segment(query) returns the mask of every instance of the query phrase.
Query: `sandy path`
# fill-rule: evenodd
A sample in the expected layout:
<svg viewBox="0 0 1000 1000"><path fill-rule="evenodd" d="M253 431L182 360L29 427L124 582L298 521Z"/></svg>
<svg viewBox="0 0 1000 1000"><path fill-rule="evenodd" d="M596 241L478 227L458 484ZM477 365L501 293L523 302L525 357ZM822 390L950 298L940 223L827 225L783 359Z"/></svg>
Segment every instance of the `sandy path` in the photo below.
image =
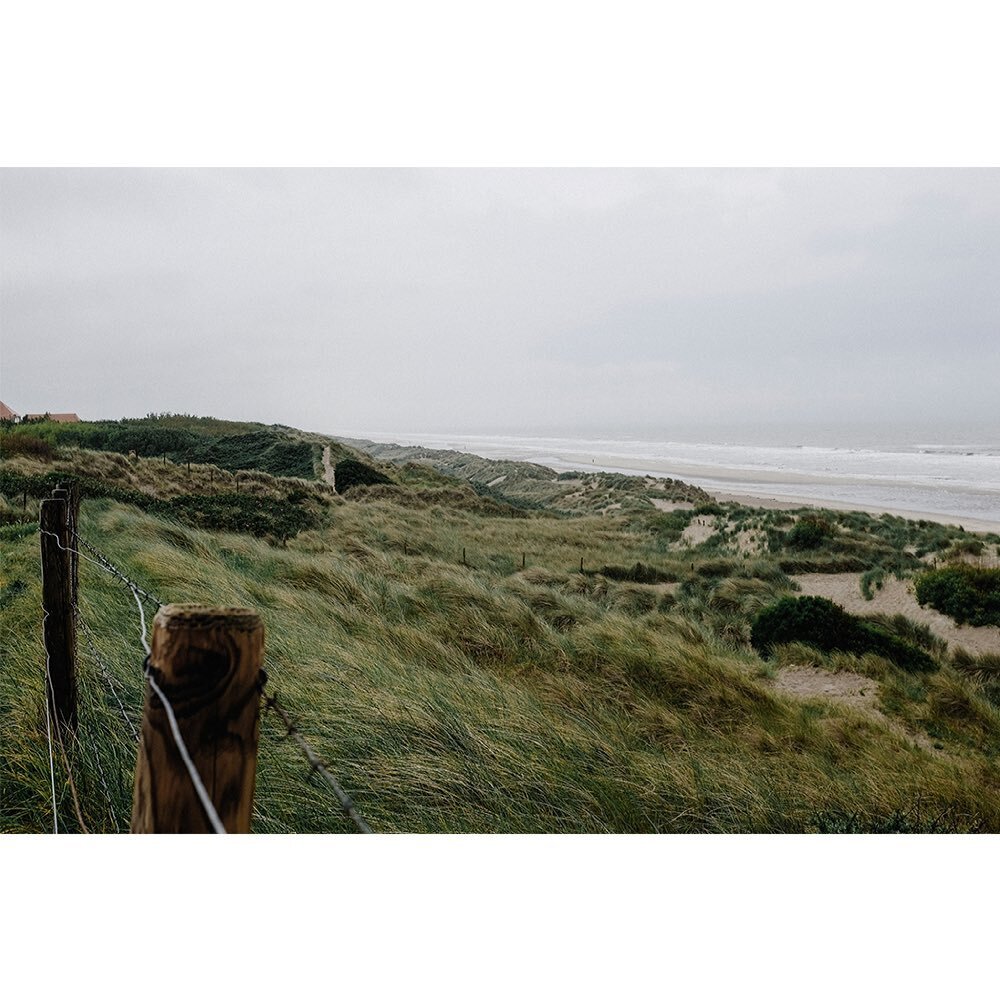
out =
<svg viewBox="0 0 1000 1000"><path fill-rule="evenodd" d="M692 519L681 535L680 542L682 547L699 545L716 533L715 516L700 516Z"/></svg>
<svg viewBox="0 0 1000 1000"><path fill-rule="evenodd" d="M909 580L901 581L889 576L883 582L882 589L874 591L874 600L866 601L860 592L860 576L856 574L804 574L792 578L799 584L803 594L828 598L854 614L902 614L914 621L927 625L934 633L951 645L963 647L971 653L1000 653L1000 626L958 626L948 617L928 607L921 607L912 592L913 583Z"/></svg>
<svg viewBox="0 0 1000 1000"><path fill-rule="evenodd" d="M661 511L670 512L677 510L691 510L695 507L693 503L684 501L670 501L662 498L646 497L654 507Z"/></svg>
<svg viewBox="0 0 1000 1000"><path fill-rule="evenodd" d="M331 450L330 445L325 445L322 456L324 471L324 481L336 490L335 475L335 470L331 461Z"/></svg>

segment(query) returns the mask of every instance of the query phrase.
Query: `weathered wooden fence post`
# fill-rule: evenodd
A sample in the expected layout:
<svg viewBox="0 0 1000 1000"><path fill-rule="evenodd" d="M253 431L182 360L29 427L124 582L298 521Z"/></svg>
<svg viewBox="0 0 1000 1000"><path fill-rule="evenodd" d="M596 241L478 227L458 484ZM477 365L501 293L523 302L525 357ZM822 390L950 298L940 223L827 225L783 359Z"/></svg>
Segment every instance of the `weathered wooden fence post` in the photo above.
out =
<svg viewBox="0 0 1000 1000"><path fill-rule="evenodd" d="M245 609L176 604L162 606L154 619L149 670L172 707L183 742L227 833L249 833L255 785L264 636L263 623L255 612ZM141 736L135 774L131 833L203 833L213 831L179 750L163 703L147 681Z"/></svg>
<svg viewBox="0 0 1000 1000"><path fill-rule="evenodd" d="M65 497L54 497L42 500L40 507L40 533L43 622L43 636L47 657L47 696L54 716L63 725L76 731L78 719L76 681L76 635L72 593L72 572L69 549L68 502Z"/></svg>
<svg viewBox="0 0 1000 1000"><path fill-rule="evenodd" d="M59 488L60 494L65 491L67 502L67 522L70 553L71 581L71 596L74 612L77 606L79 594L79 556L77 538L77 531L79 518L80 490L78 482L73 481L68 483L61 483Z"/></svg>

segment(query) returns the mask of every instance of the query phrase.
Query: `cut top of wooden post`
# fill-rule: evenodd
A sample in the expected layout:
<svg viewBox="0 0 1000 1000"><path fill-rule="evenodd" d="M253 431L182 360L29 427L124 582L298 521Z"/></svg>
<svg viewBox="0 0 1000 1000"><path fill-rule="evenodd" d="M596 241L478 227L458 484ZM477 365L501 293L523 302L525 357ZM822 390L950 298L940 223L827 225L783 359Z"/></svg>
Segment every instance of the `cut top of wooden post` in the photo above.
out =
<svg viewBox="0 0 1000 1000"><path fill-rule="evenodd" d="M259 615L249 609L182 604L161 606L154 619L150 661L150 671L172 707L183 741L225 829L229 832L249 832L255 782L264 628ZM132 832L210 832L211 827L176 744L163 703L148 686L136 772Z"/></svg>

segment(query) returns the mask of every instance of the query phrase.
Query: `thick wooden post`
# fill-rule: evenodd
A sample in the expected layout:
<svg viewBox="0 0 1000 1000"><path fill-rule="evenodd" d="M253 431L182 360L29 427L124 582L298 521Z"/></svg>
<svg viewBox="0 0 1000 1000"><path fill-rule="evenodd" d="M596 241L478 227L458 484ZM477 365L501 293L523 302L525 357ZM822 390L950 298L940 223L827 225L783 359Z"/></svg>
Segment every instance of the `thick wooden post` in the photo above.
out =
<svg viewBox="0 0 1000 1000"><path fill-rule="evenodd" d="M76 636L72 597L72 573L69 549L67 499L54 497L42 501L40 507L40 530L43 624L43 635L48 665L47 694L54 717L63 725L75 731L77 726L76 653Z"/></svg>
<svg viewBox="0 0 1000 1000"><path fill-rule="evenodd" d="M259 726L260 686L264 644L264 627L257 613L245 609L176 604L162 606L154 618L150 671L172 707L182 738L227 833L249 833L254 793ZM212 828L177 746L164 704L147 683L141 736L135 774L131 833L212 833Z"/></svg>

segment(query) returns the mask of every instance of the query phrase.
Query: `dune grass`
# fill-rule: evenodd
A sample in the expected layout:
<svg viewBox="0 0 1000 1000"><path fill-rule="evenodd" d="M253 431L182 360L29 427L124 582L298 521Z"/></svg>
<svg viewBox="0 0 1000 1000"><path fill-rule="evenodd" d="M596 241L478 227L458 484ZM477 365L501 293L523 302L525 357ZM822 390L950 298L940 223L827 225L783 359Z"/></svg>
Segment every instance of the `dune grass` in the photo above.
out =
<svg viewBox="0 0 1000 1000"><path fill-rule="evenodd" d="M952 828L1000 830L1000 770L996 762L1000 718L970 669L958 670L939 652L942 668L930 677L910 678L880 657L804 652L831 670L851 669L879 679L883 715L781 694L767 677L775 668L748 648L751 615L792 588L773 558L744 556L733 538L724 549L666 546L655 524L638 515L506 518L462 508L405 506L388 499L357 503L334 499L323 508L323 522L280 547L247 535L205 531L106 500L84 501L80 532L162 600L250 606L265 619L269 683L376 830L390 832L777 832L833 828L845 815L858 829L876 829L922 802L926 815L949 815ZM49 767L43 712L37 537L29 534L8 543L2 572L0 830L18 832L51 830ZM127 829L136 744L110 686L81 635L81 733L66 752L89 830ZM352 827L272 717L263 720L253 829L258 832L348 832ZM137 724L142 691L137 617L131 596L96 567L83 563L80 606L131 721ZM609 579L593 570L640 562L677 577L678 585ZM58 749L55 764L60 829L80 828ZM941 743L942 752L916 744L915 733ZM171 484L187 470L170 469Z"/></svg>

